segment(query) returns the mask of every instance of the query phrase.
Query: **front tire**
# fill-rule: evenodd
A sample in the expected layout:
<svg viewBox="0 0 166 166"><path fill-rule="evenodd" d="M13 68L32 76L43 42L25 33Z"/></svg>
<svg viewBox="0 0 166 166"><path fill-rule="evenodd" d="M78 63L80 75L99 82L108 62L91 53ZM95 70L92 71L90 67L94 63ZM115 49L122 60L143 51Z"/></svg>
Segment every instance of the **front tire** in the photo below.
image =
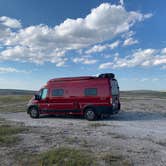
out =
<svg viewBox="0 0 166 166"><path fill-rule="evenodd" d="M92 121L96 119L96 115L95 112L93 108L87 108L85 111L85 118L90 121Z"/></svg>
<svg viewBox="0 0 166 166"><path fill-rule="evenodd" d="M39 118L39 112L37 108L33 107L31 108L30 109L29 113L31 118Z"/></svg>

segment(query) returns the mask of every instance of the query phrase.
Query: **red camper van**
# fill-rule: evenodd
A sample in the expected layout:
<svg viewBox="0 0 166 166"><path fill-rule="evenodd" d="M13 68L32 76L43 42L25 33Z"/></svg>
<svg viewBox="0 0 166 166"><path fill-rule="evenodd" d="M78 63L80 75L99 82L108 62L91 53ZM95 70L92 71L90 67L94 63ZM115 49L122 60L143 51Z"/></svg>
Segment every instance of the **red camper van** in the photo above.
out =
<svg viewBox="0 0 166 166"><path fill-rule="evenodd" d="M49 80L45 86L39 90L39 92L29 101L28 106L27 113L33 118L38 118L42 114L68 115L79 115L84 116L88 120L94 120L100 117L104 114L112 114L116 113L120 110L119 89L118 83L113 73L107 73L105 74L101 74L97 77L93 76L76 77L62 78L57 78Z"/></svg>

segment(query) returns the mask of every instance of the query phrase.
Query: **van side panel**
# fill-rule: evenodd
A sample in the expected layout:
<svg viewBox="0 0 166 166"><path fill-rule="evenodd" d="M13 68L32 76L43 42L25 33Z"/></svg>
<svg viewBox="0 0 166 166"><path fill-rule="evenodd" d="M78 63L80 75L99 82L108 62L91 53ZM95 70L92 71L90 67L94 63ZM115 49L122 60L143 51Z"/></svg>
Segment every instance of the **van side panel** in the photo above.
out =
<svg viewBox="0 0 166 166"><path fill-rule="evenodd" d="M97 78L99 79L81 80L77 80L71 81L73 80L65 81L57 81L51 82L46 86L49 88L49 92L47 102L47 110L44 110L44 113L53 114L69 114L82 115L84 114L84 110L88 107L93 107L99 112L104 112L111 113L112 109L112 103L110 103L110 98L112 98L111 94L110 79L106 78ZM98 93L95 95L86 96L85 91L85 89L95 89ZM53 91L58 89L63 90L63 95L61 96L55 96L53 95Z"/></svg>
<svg viewBox="0 0 166 166"><path fill-rule="evenodd" d="M91 80L83 80L73 81L57 82L50 84L50 100L49 104L50 104L49 109L52 110L58 110L54 112L57 113L61 113L78 114L82 115L83 113L84 108L85 108L88 106L95 106L93 107L102 106L108 106L110 97L110 89L108 79L99 79L95 80L93 79ZM51 93L54 88L59 89L64 89L64 96L60 97L53 97ZM95 96L85 96L85 94L84 93L86 88L96 88L97 90L97 95Z"/></svg>
<svg viewBox="0 0 166 166"><path fill-rule="evenodd" d="M74 87L78 87L76 88L70 89L70 95L72 95L76 96L76 99L80 110L83 115L83 110L88 106L93 106L108 105L109 97L109 89L108 84L109 86L107 79L100 79L98 80L90 80L92 81L87 80L79 82L77 82L73 83ZM85 96L85 89L88 88L96 88L97 90L97 95L95 96Z"/></svg>

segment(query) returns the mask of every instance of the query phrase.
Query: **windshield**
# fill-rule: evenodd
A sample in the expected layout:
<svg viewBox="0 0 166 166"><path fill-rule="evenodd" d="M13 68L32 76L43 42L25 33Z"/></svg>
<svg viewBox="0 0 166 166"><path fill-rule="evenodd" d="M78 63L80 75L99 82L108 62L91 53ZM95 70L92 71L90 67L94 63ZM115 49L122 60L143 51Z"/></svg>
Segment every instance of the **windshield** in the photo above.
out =
<svg viewBox="0 0 166 166"><path fill-rule="evenodd" d="M39 93L39 94L41 97L41 99L45 99L47 96L48 90L49 89L46 88L42 89Z"/></svg>

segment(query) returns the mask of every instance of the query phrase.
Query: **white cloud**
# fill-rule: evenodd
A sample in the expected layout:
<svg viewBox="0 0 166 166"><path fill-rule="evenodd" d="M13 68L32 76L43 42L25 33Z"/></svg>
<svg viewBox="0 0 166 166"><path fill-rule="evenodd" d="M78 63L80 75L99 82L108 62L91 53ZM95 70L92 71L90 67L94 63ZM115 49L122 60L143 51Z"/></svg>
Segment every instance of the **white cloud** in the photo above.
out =
<svg viewBox="0 0 166 166"><path fill-rule="evenodd" d="M126 78L119 78L119 80L131 82L129 81L135 81L139 82L137 81L143 82L150 81L151 82L155 82L161 80L162 78L153 77L149 77L137 78L139 77L135 78L128 78L124 77Z"/></svg>
<svg viewBox="0 0 166 166"><path fill-rule="evenodd" d="M128 38L124 41L123 46L129 46L135 44L139 43L138 42L138 40L134 39L131 37L129 38Z"/></svg>
<svg viewBox="0 0 166 166"><path fill-rule="evenodd" d="M152 78L152 80L153 82L161 80L158 78Z"/></svg>
<svg viewBox="0 0 166 166"><path fill-rule="evenodd" d="M54 63L59 66L59 64L64 64L64 62L68 59L64 57L65 53L65 51L57 49L53 50L43 50L43 51L37 48L31 48L23 46L18 45L18 46L13 47L9 47L5 50L0 53L0 61L8 60L19 61L25 62L27 61L33 63L39 64L43 64L45 62L49 62Z"/></svg>
<svg viewBox="0 0 166 166"><path fill-rule="evenodd" d="M166 54L166 48L163 48L161 51L162 54Z"/></svg>
<svg viewBox="0 0 166 166"><path fill-rule="evenodd" d="M107 49L111 49L111 50L119 46L120 42L119 40L116 41L110 44L106 44L100 45L101 44L95 45L91 48L84 52L87 54L90 54L98 52L101 52Z"/></svg>
<svg viewBox="0 0 166 166"><path fill-rule="evenodd" d="M115 57L119 57L119 53L116 52L115 54L103 54L102 56L107 59L108 58Z"/></svg>
<svg viewBox="0 0 166 166"><path fill-rule="evenodd" d="M99 68L101 69L112 68L113 68L113 63L112 62L108 62L106 63L100 64Z"/></svg>
<svg viewBox="0 0 166 166"><path fill-rule="evenodd" d="M108 45L109 48L112 49L113 49L119 46L120 42L119 40L116 41Z"/></svg>
<svg viewBox="0 0 166 166"><path fill-rule="evenodd" d="M149 78L141 78L140 81L142 82L149 81Z"/></svg>
<svg viewBox="0 0 166 166"><path fill-rule="evenodd" d="M103 42L114 38L123 33L128 32L133 25L137 22L142 21L146 18L148 18L148 15L133 11L128 11L121 5L112 5L108 3L103 3L96 8L92 9L90 13L84 18L71 19L67 19L62 23L53 27L49 27L46 25L42 25L30 26L25 28L21 28L21 24L18 20L3 16L4 17L0 17L0 36L1 34L0 43L3 47L4 45L5 50L0 51L0 60L24 61L41 64L45 62L49 62L54 63L58 66L64 65L67 60L65 56L68 51L73 50L77 50L88 47L97 43ZM116 45L108 46L112 49L117 46L115 42L114 44ZM14 29L12 28L18 28L18 30Z"/></svg>
<svg viewBox="0 0 166 166"><path fill-rule="evenodd" d="M27 71L21 70L15 69L17 68L7 67L0 67L0 74L9 73L27 73Z"/></svg>
<svg viewBox="0 0 166 166"><path fill-rule="evenodd" d="M19 20L12 18L7 17L5 16L1 16L0 19L0 25L3 25L9 28L21 28L21 24Z"/></svg>
<svg viewBox="0 0 166 166"><path fill-rule="evenodd" d="M154 15L151 13L147 13L149 14L145 14L144 17L146 19L150 18Z"/></svg>
<svg viewBox="0 0 166 166"><path fill-rule="evenodd" d="M93 47L89 49L84 53L89 54L90 54L98 52L101 52L107 49L108 48L107 45L94 45Z"/></svg>
<svg viewBox="0 0 166 166"><path fill-rule="evenodd" d="M102 56L107 59L108 58L110 58L114 56L111 54L103 54Z"/></svg>
<svg viewBox="0 0 166 166"><path fill-rule="evenodd" d="M121 5L124 5L124 0L119 0Z"/></svg>
<svg viewBox="0 0 166 166"><path fill-rule="evenodd" d="M147 49L141 50L143 49L137 49L132 55L124 57L125 58L121 58L118 56L116 56L112 62L110 62L104 63L99 66L100 69L113 68L118 68L131 67L140 66L144 67L155 66L164 66L166 63L166 52L164 55L163 53L163 49L159 50L155 49Z"/></svg>
<svg viewBox="0 0 166 166"><path fill-rule="evenodd" d="M122 36L122 38L126 39L131 37L136 34L135 33L135 32L131 30L129 31L128 31L120 36Z"/></svg>
<svg viewBox="0 0 166 166"><path fill-rule="evenodd" d="M94 64L98 61L95 59L91 59L87 57L77 57L73 59L73 62L76 63L89 64Z"/></svg>

